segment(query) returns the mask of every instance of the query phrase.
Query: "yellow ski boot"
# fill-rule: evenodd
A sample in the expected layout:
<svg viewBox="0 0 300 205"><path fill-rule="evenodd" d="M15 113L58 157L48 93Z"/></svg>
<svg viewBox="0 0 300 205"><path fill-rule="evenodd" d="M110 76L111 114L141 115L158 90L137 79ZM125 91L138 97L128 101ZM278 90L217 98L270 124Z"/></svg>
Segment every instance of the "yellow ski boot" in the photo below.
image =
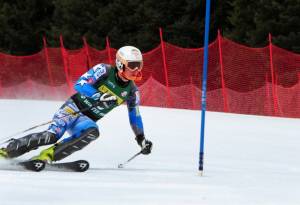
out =
<svg viewBox="0 0 300 205"><path fill-rule="evenodd" d="M44 161L48 163L51 163L53 161L54 157L54 150L56 146L57 145L54 145L50 147L41 151L39 155L32 158L32 160L40 160Z"/></svg>
<svg viewBox="0 0 300 205"><path fill-rule="evenodd" d="M4 158L8 158L8 155L6 150L4 149L6 148L0 148L0 159Z"/></svg>

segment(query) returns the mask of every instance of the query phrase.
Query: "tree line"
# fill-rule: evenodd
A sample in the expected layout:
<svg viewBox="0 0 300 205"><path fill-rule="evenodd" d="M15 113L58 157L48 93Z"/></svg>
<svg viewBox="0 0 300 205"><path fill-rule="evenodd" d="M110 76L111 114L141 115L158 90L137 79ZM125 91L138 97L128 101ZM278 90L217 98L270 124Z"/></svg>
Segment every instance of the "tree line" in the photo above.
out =
<svg viewBox="0 0 300 205"><path fill-rule="evenodd" d="M163 29L164 40L175 45L186 48L198 48L203 46L205 7L205 0L199 0L93 0L0 0L0 52L16 55L29 55L40 51L43 46L42 37L46 36L48 47L60 47L59 36L63 36L65 47L69 49L77 49L83 46L82 36L87 39L88 44L98 49L104 49L106 44L105 38L109 37L111 46L115 48L125 45L135 45L145 52L154 48L160 43L159 28ZM261 47L268 45L268 34L271 33L273 37L272 42L278 46L300 54L300 0L259 0L255 1L239 0L211 0L211 9L210 42L217 38L217 32L219 28L223 36L242 44L253 47Z"/></svg>

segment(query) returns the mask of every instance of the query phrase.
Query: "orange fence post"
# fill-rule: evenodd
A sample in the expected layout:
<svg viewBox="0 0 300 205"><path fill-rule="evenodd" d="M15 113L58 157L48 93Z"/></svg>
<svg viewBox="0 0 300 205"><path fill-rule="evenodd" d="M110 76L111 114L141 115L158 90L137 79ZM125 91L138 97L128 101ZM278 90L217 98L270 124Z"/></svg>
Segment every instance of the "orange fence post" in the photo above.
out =
<svg viewBox="0 0 300 205"><path fill-rule="evenodd" d="M106 38L106 48L108 55L108 60L109 64L112 64L112 60L111 53L110 45L108 35Z"/></svg>
<svg viewBox="0 0 300 205"><path fill-rule="evenodd" d="M90 55L89 54L88 45L85 37L83 36L82 38L83 40L85 53L87 58L87 70L89 70L89 69L92 65Z"/></svg>
<svg viewBox="0 0 300 205"><path fill-rule="evenodd" d="M49 57L47 45L47 42L45 36L43 36L43 38L44 52L45 56L47 69L49 77L50 85L52 89L51 89L54 95L55 95L56 92L54 88L54 81L52 73L50 68Z"/></svg>
<svg viewBox="0 0 300 205"><path fill-rule="evenodd" d="M270 64L271 77L272 83L272 90L273 100L273 104L275 116L278 115L278 108L277 99L276 95L277 96L275 92L276 92L275 87L276 86L275 83L275 74L273 62L273 57L272 42L272 38L270 32L269 35L269 48Z"/></svg>
<svg viewBox="0 0 300 205"><path fill-rule="evenodd" d="M277 87L278 83L278 75L276 74L274 74L275 83L273 84L275 84L274 88L275 92L276 105L277 111L278 116L282 116L282 113L283 115L280 105L279 107L278 92L278 85Z"/></svg>
<svg viewBox="0 0 300 205"><path fill-rule="evenodd" d="M270 93L268 81L268 75L266 72L265 76L266 90L265 94L266 96L267 102L269 103L270 99L271 101L270 97ZM267 110L269 104L267 104L265 104L265 110L264 110L266 114L266 116L269 112L268 108Z"/></svg>
<svg viewBox="0 0 300 205"><path fill-rule="evenodd" d="M0 97L5 97L3 96L2 83L2 76L0 74Z"/></svg>
<svg viewBox="0 0 300 205"><path fill-rule="evenodd" d="M167 89L167 107L171 107L171 102L170 89L168 79L168 74L166 60L165 50L163 38L162 31L161 27L160 29L159 27L160 37L162 52L163 60L164 70L166 83Z"/></svg>
<svg viewBox="0 0 300 205"><path fill-rule="evenodd" d="M218 40L219 56L220 65L221 77L222 91L224 108L224 112L229 112L228 105L227 95L226 91L226 87L224 77L224 70L223 59L221 42L222 38L220 32L220 30L218 30Z"/></svg>
<svg viewBox="0 0 300 205"><path fill-rule="evenodd" d="M0 79L0 97L4 97L1 95L3 95L2 90L2 86L1 77Z"/></svg>
<svg viewBox="0 0 300 205"><path fill-rule="evenodd" d="M72 89L73 85L70 78L69 74L68 65L68 57L66 51L64 47L62 35L60 35L60 42L62 57L64 66L64 70L67 83L68 87L69 94L71 95L72 93Z"/></svg>

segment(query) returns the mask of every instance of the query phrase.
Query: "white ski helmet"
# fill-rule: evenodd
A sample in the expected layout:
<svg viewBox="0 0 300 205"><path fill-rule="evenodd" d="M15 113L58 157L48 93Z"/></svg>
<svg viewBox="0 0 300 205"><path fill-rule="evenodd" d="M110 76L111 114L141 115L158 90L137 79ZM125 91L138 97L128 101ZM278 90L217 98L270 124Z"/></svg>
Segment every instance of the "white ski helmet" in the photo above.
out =
<svg viewBox="0 0 300 205"><path fill-rule="evenodd" d="M116 66L121 76L129 80L139 81L142 77L141 71L143 67L143 59L141 51L137 48L132 46L124 46L119 49L116 54Z"/></svg>

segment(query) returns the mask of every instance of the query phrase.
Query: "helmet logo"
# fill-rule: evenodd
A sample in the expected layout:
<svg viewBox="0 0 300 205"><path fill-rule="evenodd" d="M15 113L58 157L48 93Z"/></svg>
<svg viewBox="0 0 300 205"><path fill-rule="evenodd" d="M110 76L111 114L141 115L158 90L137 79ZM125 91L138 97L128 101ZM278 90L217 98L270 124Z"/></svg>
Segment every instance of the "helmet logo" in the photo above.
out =
<svg viewBox="0 0 300 205"><path fill-rule="evenodd" d="M116 59L116 65L119 71L120 70L121 70L123 66L123 64L117 57Z"/></svg>
<svg viewBox="0 0 300 205"><path fill-rule="evenodd" d="M135 49L134 49L130 51L132 52L131 53L135 58L136 59L138 60L139 58L139 51Z"/></svg>

